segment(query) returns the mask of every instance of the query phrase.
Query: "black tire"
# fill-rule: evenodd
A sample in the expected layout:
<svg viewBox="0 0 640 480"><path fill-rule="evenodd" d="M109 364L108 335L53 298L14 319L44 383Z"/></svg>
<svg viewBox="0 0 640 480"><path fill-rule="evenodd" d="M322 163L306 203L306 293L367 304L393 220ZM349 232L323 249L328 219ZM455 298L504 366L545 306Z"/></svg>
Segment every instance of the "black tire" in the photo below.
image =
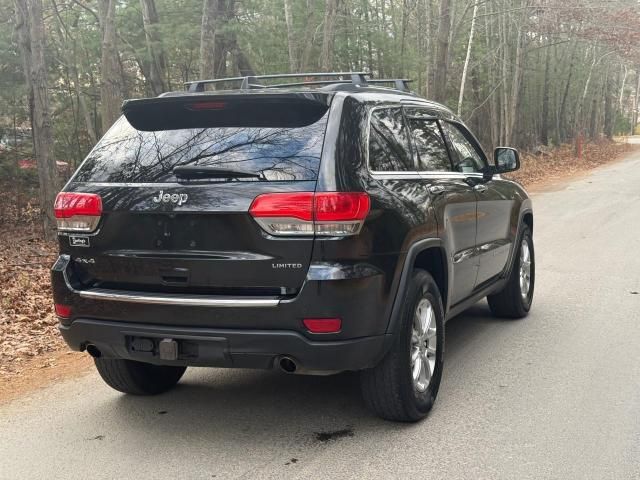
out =
<svg viewBox="0 0 640 480"><path fill-rule="evenodd" d="M498 317L516 319L522 318L526 316L530 310L533 298L535 282L535 259L533 241L531 231L527 224L521 224L521 231L514 256L511 272L506 284L502 290L487 297L489 306L493 314ZM520 276L521 256L523 245L523 241L527 243L530 254L530 285L526 296L521 295Z"/></svg>
<svg viewBox="0 0 640 480"><path fill-rule="evenodd" d="M426 271L416 269L413 273L404 298L404 303L399 330L394 336L393 344L390 350L379 364L373 368L362 371L360 376L362 393L365 403L370 410L382 418L393 421L414 422L424 418L433 406L437 395L442 375L444 346L444 312L440 292L434 280ZM435 363L429 384L425 391L421 392L414 385L411 368L412 331L417 307L422 299L427 299L432 306L436 328L436 342Z"/></svg>
<svg viewBox="0 0 640 480"><path fill-rule="evenodd" d="M118 391L129 394L138 395L154 395L168 391L176 385L185 372L186 367L176 366L162 366L122 359L94 358L95 364L98 372L102 378L109 386Z"/></svg>

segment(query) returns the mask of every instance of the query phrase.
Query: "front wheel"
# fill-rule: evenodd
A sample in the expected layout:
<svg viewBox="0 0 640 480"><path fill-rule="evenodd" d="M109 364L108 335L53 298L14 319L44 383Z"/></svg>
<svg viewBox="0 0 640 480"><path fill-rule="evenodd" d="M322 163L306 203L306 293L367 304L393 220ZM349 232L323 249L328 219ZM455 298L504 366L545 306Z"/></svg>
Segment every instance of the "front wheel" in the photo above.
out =
<svg viewBox="0 0 640 480"><path fill-rule="evenodd" d="M168 391L176 385L186 370L186 367L176 366L162 366L122 359L94 358L95 364L98 372L104 381L111 387L121 392L136 395L154 395Z"/></svg>
<svg viewBox="0 0 640 480"><path fill-rule="evenodd" d="M506 284L501 291L487 297L489 307L495 316L507 318L524 318L528 313L532 304L535 282L535 261L533 241L531 231L528 225L522 223L518 246L515 254L513 267Z"/></svg>
<svg viewBox="0 0 640 480"><path fill-rule="evenodd" d="M361 387L364 400L369 409L384 419L398 421L411 422L419 420L427 414L434 404L438 391L443 369L444 334L444 311L440 293L436 283L426 271L416 269L413 274L405 296L400 328L394 335L394 342L390 350L380 363L373 368L361 372Z"/></svg>

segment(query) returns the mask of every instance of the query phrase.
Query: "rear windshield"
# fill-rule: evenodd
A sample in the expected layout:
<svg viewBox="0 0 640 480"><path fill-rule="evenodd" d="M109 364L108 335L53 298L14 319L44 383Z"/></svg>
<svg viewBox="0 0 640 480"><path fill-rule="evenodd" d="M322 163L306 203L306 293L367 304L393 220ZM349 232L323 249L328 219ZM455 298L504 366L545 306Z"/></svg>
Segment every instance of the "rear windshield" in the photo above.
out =
<svg viewBox="0 0 640 480"><path fill-rule="evenodd" d="M206 166L247 171L261 174L264 179L272 181L296 181L317 179L324 136L328 115L328 111L320 120L308 126L289 128L242 127L220 128L184 129L149 132L137 130L130 125L126 118L121 117L95 147L75 175L74 180L80 182L137 183L174 182L176 178L172 171L177 166Z"/></svg>

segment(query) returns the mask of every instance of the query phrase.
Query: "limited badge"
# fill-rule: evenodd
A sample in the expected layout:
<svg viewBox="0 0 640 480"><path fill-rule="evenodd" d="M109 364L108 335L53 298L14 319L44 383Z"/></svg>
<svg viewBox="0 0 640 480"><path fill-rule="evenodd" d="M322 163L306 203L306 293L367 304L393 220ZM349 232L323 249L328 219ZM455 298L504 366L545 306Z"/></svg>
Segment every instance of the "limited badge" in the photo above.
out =
<svg viewBox="0 0 640 480"><path fill-rule="evenodd" d="M70 246L75 247L89 247L90 245L90 241L88 236L75 236L71 235L70 234L69 239Z"/></svg>

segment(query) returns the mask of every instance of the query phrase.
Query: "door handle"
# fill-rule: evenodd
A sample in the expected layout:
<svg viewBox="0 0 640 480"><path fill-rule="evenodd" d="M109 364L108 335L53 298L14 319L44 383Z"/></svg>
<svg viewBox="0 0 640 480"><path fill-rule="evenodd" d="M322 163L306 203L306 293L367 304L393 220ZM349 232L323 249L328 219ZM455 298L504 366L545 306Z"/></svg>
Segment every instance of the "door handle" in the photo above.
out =
<svg viewBox="0 0 640 480"><path fill-rule="evenodd" d="M481 184L478 184L473 187L473 190L477 192L478 193L483 193L487 191L488 189L489 188L485 185Z"/></svg>
<svg viewBox="0 0 640 480"><path fill-rule="evenodd" d="M434 186L430 186L429 189L430 193L437 195L445 192L445 186L435 185Z"/></svg>

